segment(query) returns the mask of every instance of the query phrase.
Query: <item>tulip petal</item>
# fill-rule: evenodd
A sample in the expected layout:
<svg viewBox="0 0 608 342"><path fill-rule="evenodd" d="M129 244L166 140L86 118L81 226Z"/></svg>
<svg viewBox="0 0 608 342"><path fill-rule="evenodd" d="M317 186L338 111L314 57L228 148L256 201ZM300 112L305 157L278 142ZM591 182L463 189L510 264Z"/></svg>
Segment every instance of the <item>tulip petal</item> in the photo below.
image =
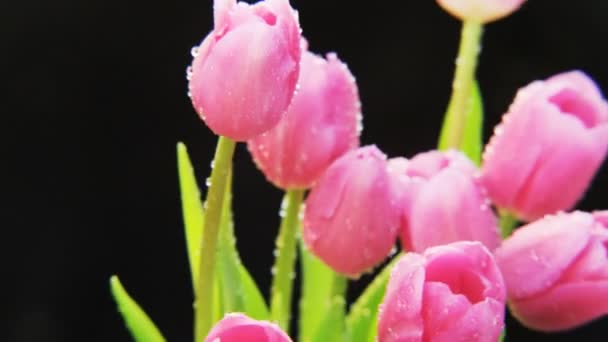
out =
<svg viewBox="0 0 608 342"><path fill-rule="evenodd" d="M525 0L437 0L440 6L455 17L465 20L465 19L482 22L490 22L499 19L508 15L519 8L524 1Z"/></svg>
<svg viewBox="0 0 608 342"><path fill-rule="evenodd" d="M336 271L347 276L356 277L382 261L389 253L396 237L398 225L398 211L392 200L390 181L386 167L386 156L374 146L367 146L346 153L331 165L307 198L303 221L304 239L311 252L316 255Z"/></svg>
<svg viewBox="0 0 608 342"><path fill-rule="evenodd" d="M485 150L481 178L495 204L515 214L520 220L532 221L543 216L572 208L583 194L605 157L608 146L608 103L603 98L599 89L589 77L580 71L558 74L545 81L536 81L520 90L500 125L495 128L495 133Z"/></svg>
<svg viewBox="0 0 608 342"><path fill-rule="evenodd" d="M536 219L544 214L569 209L577 202L584 192L604 158L605 144L598 145L596 141L585 126L585 120L595 120L591 118L582 118L571 115L565 115L552 107L533 107L529 110L542 111L547 117L541 134L535 136L543 146L543 152L535 169L530 174L525 184L515 200L518 211L526 213L525 218L529 220ZM571 165L583 165L586 167L571 167ZM599 154L596 147L602 147ZM564 184L568 186L556 186L556 184Z"/></svg>
<svg viewBox="0 0 608 342"><path fill-rule="evenodd" d="M214 12L214 25L216 29L221 31L223 27L227 26L228 22L229 14L233 7L236 6L237 2L236 0L214 0L214 4L213 8Z"/></svg>
<svg viewBox="0 0 608 342"><path fill-rule="evenodd" d="M577 90L589 97L602 97L601 89L583 72L575 69L574 71L566 72L553 76L547 79L547 82L555 84L557 88L569 87ZM600 121L604 121L608 120L608 112L604 112L600 117Z"/></svg>
<svg viewBox="0 0 608 342"><path fill-rule="evenodd" d="M474 305L460 318L451 322L449 329L436 335L432 340L434 342L476 342L497 341L504 325L504 304L490 298L485 299L485 300Z"/></svg>
<svg viewBox="0 0 608 342"><path fill-rule="evenodd" d="M426 282L424 288L423 311L425 335L425 340L435 340L435 336L440 334L452 326L453 322L458 321L472 306L471 302L463 294L454 294L448 285L440 282Z"/></svg>
<svg viewBox="0 0 608 342"><path fill-rule="evenodd" d="M421 189L413 202L409 219L409 225L412 250L421 251L429 247L462 240L480 241L491 250L495 249L500 241L497 220L493 212L489 207L478 186L474 182L472 177L453 169L445 169L430 179Z"/></svg>
<svg viewBox="0 0 608 342"><path fill-rule="evenodd" d="M257 164L270 182L283 189L306 188L311 187L333 161L346 152L358 146L357 119L359 112L359 104L357 87L346 65L339 61L335 55L329 55L327 60L308 52L302 55L299 88L283 119L271 130L250 140L247 145Z"/></svg>
<svg viewBox="0 0 608 342"><path fill-rule="evenodd" d="M202 77L192 78L190 87L194 103L210 128L218 134L229 136L236 140L244 140L268 130L277 123L291 99L298 75L297 61L288 56L286 43L280 34L264 23L258 22L251 22L235 28L216 42L202 65L194 64L194 72ZM206 113L223 113L223 115L206 115ZM260 81L252 84L251 80ZM238 56L234 51L239 51Z"/></svg>
<svg viewBox="0 0 608 342"><path fill-rule="evenodd" d="M448 285L453 293L465 295L471 303L476 303L486 297L490 297L503 302L506 296L503 278L493 259L492 254L478 242L462 241L434 247L427 249L424 254L427 259L426 274L426 281L439 281Z"/></svg>
<svg viewBox="0 0 608 342"><path fill-rule="evenodd" d="M276 325L265 321L257 321L239 313L232 313L225 316L221 321L216 324L205 339L205 342L214 342L218 341L225 342L238 342L242 341L255 342L292 342L288 335Z"/></svg>
<svg viewBox="0 0 608 342"><path fill-rule="evenodd" d="M572 282L589 281L608 280L608 245L604 245L608 239L595 236L593 236L588 245L568 269L560 280L560 283ZM608 233L608 230L602 227L601 229L605 231L604 234Z"/></svg>
<svg viewBox="0 0 608 342"><path fill-rule="evenodd" d="M542 83L536 82L522 89L518 92L515 100L509 111L503 116L502 123L494 129L494 134L486 146L483 156L483 166L481 170L481 179L492 199L496 204L504 208L513 209L518 190L526 184L530 173L534 171L543 152L543 146L528 137L543 131L545 119L543 115L537 115L526 104L527 99L537 96L542 89Z"/></svg>
<svg viewBox="0 0 608 342"><path fill-rule="evenodd" d="M552 332L570 329L586 323L608 313L608 280L563 284L538 296L520 300L512 300L509 305L513 313L523 324L534 329L548 332Z"/></svg>
<svg viewBox="0 0 608 342"><path fill-rule="evenodd" d="M387 342L417 342L422 341L423 329L423 323L421 315L425 273L424 266L424 258L420 255L412 253L407 253L397 263L393 269L383 302L380 311L378 325L378 341Z"/></svg>
<svg viewBox="0 0 608 342"><path fill-rule="evenodd" d="M499 247L495 252L496 259L505 279L509 298L514 299L523 299L537 294L553 286L587 245L590 227L593 223L593 218L590 214L579 212L568 215L559 215L545 218L520 228Z"/></svg>

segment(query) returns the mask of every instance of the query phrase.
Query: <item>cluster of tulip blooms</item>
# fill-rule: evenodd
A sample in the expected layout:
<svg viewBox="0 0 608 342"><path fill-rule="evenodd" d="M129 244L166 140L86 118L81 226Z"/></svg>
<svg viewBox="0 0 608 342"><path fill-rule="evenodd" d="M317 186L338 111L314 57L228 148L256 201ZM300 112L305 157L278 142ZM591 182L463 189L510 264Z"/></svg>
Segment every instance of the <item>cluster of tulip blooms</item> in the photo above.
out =
<svg viewBox="0 0 608 342"><path fill-rule="evenodd" d="M403 157L389 158L375 146L358 147L362 116L355 78L334 53L323 57L310 53L301 32L297 14L286 0L267 0L251 5L233 0L214 0L214 29L193 52L194 60L187 72L190 99L203 121L219 138L206 200L201 204L184 145L179 145L180 177L186 229L195 298L195 342L292 341L288 337L296 254L301 256L302 294L298 322L300 341L498 341L504 334L504 316L507 305L519 322L532 329L551 332L575 328L608 313L608 211L587 212L571 211L586 190L605 157L608 146L608 104L593 81L581 71L565 72L541 81L535 81L519 90L482 154L479 91L474 77L483 24L503 17L518 9L524 0L438 0L439 5L464 22L452 96L441 133L439 148L407 159ZM236 142L245 142L257 166L271 183L286 191L279 232L269 308L239 260L235 249L230 206L232 156ZM136 340L165 340L143 312L126 294L115 277L111 286ZM370 271L392 257L360 297L347 310L344 298L347 281ZM394 246L399 239L403 251L397 254Z"/></svg>

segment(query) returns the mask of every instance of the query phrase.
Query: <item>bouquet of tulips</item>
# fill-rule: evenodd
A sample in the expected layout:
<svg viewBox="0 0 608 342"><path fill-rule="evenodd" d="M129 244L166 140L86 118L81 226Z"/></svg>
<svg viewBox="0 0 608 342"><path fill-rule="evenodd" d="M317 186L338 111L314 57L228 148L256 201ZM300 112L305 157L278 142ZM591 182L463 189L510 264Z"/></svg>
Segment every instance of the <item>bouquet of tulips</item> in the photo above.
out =
<svg viewBox="0 0 608 342"><path fill-rule="evenodd" d="M608 211L571 211L586 190L606 156L608 145L608 104L591 78L581 71L569 71L521 87L484 149L481 140L483 109L475 74L484 24L509 15L521 6L524 0L437 0L441 7L463 21L452 93L436 150L390 159L374 145L359 147L362 117L356 81L348 68L333 52L324 57L309 52L296 13L287 0L266 0L252 5L234 0L214 0L214 28L192 52L193 61L187 72L190 99L199 116L219 138L205 197L202 201L185 145L177 144L178 164L186 239L194 293L194 337L196 342L291 341L292 303L297 303L297 335L299 341L380 341L499 341L505 336L505 309L530 329L551 332L575 328L608 313ZM286 192L280 211L282 219L276 243L271 292L268 303L242 263L235 245L231 201L233 153L237 142L246 142L253 160L269 182ZM136 341L165 341L161 333L115 277L111 277L111 290L128 327ZM375 278L352 304L344 300L348 281L377 270ZM296 302L292 295L296 270L301 274L301 298Z"/></svg>

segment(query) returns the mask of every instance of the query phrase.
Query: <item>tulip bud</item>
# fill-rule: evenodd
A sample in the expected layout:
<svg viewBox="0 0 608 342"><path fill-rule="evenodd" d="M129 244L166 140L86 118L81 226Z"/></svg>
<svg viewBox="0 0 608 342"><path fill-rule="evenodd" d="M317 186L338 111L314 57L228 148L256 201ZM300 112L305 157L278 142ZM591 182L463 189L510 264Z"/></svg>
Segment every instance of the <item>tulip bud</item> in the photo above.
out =
<svg viewBox="0 0 608 342"><path fill-rule="evenodd" d="M303 238L310 251L339 273L355 278L362 273L368 271L387 257L395 241L398 225L398 211L392 200L391 185L386 166L386 156L374 146L367 146L347 153L335 161L326 171L311 191L306 201L303 222Z"/></svg>
<svg viewBox="0 0 608 342"><path fill-rule="evenodd" d="M347 151L357 147L359 143L360 105L356 84L346 65L339 61L335 54L328 54L327 60L306 51L302 56L299 87L285 116L273 129L248 141L248 147L258 167L265 175L270 182L283 189L308 188L315 182L332 162Z"/></svg>
<svg viewBox="0 0 608 342"><path fill-rule="evenodd" d="M268 0L251 5L233 0L215 0L214 14L215 24L214 30L206 37L198 48L193 49L194 60L188 70L189 86L189 93L196 111L214 133L239 141L247 140L268 130L277 124L292 100L299 74L300 49L300 31L297 15L290 6L288 0Z"/></svg>
<svg viewBox="0 0 608 342"><path fill-rule="evenodd" d="M520 228L499 247L495 253L497 262L503 274L507 288L510 309L518 320L530 328L548 332L564 330L579 326L608 313L608 229L605 225L608 220L608 212L601 212L594 215L581 212L567 213L543 218Z"/></svg>
<svg viewBox="0 0 608 342"><path fill-rule="evenodd" d="M507 16L519 8L525 0L436 0L441 7L452 15L462 20L471 20L481 22L483 23L497 20Z"/></svg>
<svg viewBox="0 0 608 342"><path fill-rule="evenodd" d="M401 233L402 244L406 250L420 252L429 247L462 240L481 241L489 250L493 250L500 244L500 236L496 217L490 206L483 187L477 181L474 176L477 170L474 164L461 152L452 150L445 152L433 151L419 154L402 167L399 177L404 179L400 203L402 204Z"/></svg>
<svg viewBox="0 0 608 342"><path fill-rule="evenodd" d="M205 339L204 342L240 342L245 341L268 342L291 342L290 337L276 325L265 321L257 321L239 313L232 313L226 315L223 319L216 324Z"/></svg>
<svg viewBox="0 0 608 342"><path fill-rule="evenodd" d="M503 116L502 123L494 129L494 134L485 150L481 177L491 199L499 206L510 211L523 220L532 221L545 215L572 208L582 196L605 157L608 145L608 105L591 79L581 72L576 71L557 75L545 81L535 81L519 91L508 112Z"/></svg>
<svg viewBox="0 0 608 342"><path fill-rule="evenodd" d="M504 325L505 291L503 279L491 253L481 243L467 241L438 246L427 249L422 255L410 252L403 256L393 268L383 301L380 307L378 326L378 342L413 341L449 342L454 341L480 342L497 341Z"/></svg>

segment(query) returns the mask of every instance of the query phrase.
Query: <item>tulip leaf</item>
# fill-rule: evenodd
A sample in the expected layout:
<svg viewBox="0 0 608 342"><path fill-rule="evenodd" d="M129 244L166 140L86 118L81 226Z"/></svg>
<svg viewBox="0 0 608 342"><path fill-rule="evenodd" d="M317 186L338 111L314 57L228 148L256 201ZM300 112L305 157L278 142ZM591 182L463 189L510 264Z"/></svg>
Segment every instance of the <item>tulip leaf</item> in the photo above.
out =
<svg viewBox="0 0 608 342"><path fill-rule="evenodd" d="M126 291L120 282L118 277L114 275L110 279L110 286L112 294L118 306L118 309L122 316L128 329L136 342L164 342L165 339L150 318L136 302L131 297Z"/></svg>
<svg viewBox="0 0 608 342"><path fill-rule="evenodd" d="M193 168L185 145L181 142L177 144L179 182L181 195L182 211L186 239L187 249L189 259L193 289L197 289L196 285L199 265L200 261L200 248L204 226L204 213L199 190Z"/></svg>
<svg viewBox="0 0 608 342"><path fill-rule="evenodd" d="M505 340L506 334L506 328L507 327L503 328L501 334L499 338L499 342L503 342Z"/></svg>
<svg viewBox="0 0 608 342"><path fill-rule="evenodd" d="M398 254L381 271L367 287L355 302L351 306L348 316L346 318L346 330L350 341L355 341L359 340L358 336L375 336L376 325L378 312L378 308L384 296L386 288L391 272L393 266L402 254Z"/></svg>
<svg viewBox="0 0 608 342"><path fill-rule="evenodd" d="M458 148L464 152L476 165L480 165L481 161L482 146L483 112L483 104L480 89L477 81L475 81L472 87L472 91L470 99L469 109L466 115L464 124L462 126L463 131L461 143ZM454 116L451 103L449 103L441 131L438 148L441 150L446 150L450 148L448 140L449 132L454 129L456 117Z"/></svg>
<svg viewBox="0 0 608 342"><path fill-rule="evenodd" d="M269 315L269 311L261 293L252 277L242 263L236 248L234 230L234 226L231 207L231 187L232 179L231 174L228 177L224 198L218 245L218 253L216 273L216 278L220 279L224 313L233 312L242 312L255 319L262 320L268 319Z"/></svg>
<svg viewBox="0 0 608 342"><path fill-rule="evenodd" d="M313 340L314 342L337 341L342 341L344 333L344 325L345 307L346 303L343 296L336 296L331 299L328 310L323 311L325 314L317 312L318 315L322 317L319 323Z"/></svg>
<svg viewBox="0 0 608 342"><path fill-rule="evenodd" d="M319 312L326 312L330 298L334 276L334 271L308 251L303 241L300 241L301 262L302 272L301 299L299 305L300 316L299 317L299 341L308 342L312 340L314 333L321 322L322 316Z"/></svg>

